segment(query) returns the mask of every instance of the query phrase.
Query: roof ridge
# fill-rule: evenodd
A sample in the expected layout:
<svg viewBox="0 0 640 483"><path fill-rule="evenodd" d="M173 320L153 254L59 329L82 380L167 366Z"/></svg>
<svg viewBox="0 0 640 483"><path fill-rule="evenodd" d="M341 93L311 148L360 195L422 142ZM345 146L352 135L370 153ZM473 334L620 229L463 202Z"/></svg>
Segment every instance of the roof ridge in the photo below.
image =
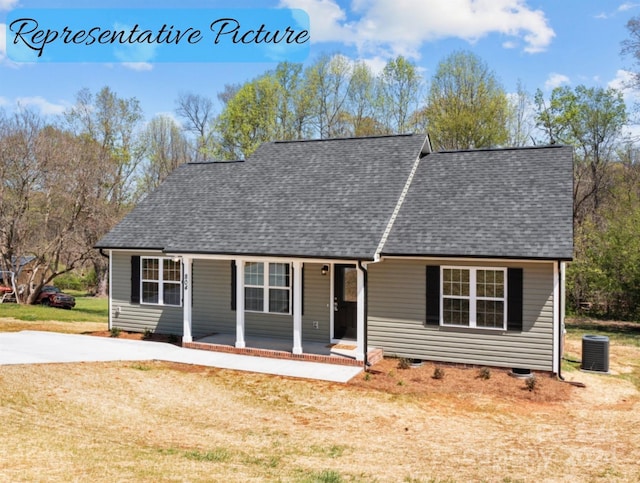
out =
<svg viewBox="0 0 640 483"><path fill-rule="evenodd" d="M434 151L433 154L444 153L453 153L476 152L506 151L532 150L536 149L553 148L560 148L569 147L571 146L560 144L547 144L545 145L523 146L497 147L491 148L458 149L446 150Z"/></svg>
<svg viewBox="0 0 640 483"><path fill-rule="evenodd" d="M290 140L281 140L273 141L274 144L299 143L322 142L334 141L357 140L377 139L382 138L391 138L408 137L416 135L416 133L405 133L403 134L390 134L382 135L360 136L351 136L343 137L306 139Z"/></svg>

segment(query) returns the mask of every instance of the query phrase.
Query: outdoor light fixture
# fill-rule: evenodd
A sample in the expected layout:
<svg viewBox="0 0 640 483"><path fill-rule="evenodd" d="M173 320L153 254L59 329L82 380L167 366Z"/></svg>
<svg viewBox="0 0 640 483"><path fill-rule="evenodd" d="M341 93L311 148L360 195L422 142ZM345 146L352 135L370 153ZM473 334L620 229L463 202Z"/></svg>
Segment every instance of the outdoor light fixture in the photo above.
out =
<svg viewBox="0 0 640 483"><path fill-rule="evenodd" d="M327 274L329 270L329 266L327 265L323 265L321 269L322 276L327 275Z"/></svg>

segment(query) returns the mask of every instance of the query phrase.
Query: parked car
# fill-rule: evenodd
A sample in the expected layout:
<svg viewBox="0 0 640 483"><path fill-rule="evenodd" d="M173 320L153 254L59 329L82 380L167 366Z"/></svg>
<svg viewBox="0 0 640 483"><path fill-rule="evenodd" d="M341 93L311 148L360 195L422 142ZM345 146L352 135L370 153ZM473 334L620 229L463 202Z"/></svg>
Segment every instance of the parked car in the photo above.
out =
<svg viewBox="0 0 640 483"><path fill-rule="evenodd" d="M61 292L60 289L54 286L44 286L38 296L37 301L43 305L68 309L75 307L75 298L72 296Z"/></svg>

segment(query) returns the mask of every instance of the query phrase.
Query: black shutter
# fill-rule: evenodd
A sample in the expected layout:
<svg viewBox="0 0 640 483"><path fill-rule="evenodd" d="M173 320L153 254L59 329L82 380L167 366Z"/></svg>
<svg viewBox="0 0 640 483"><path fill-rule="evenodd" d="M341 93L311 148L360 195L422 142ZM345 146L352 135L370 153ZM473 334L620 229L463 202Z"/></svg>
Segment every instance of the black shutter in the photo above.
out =
<svg viewBox="0 0 640 483"><path fill-rule="evenodd" d="M236 310L236 294L237 296L236 287L236 265L235 260L231 260L231 310L234 311Z"/></svg>
<svg viewBox="0 0 640 483"><path fill-rule="evenodd" d="M304 315L304 264L301 269L301 314Z"/></svg>
<svg viewBox="0 0 640 483"><path fill-rule="evenodd" d="M136 303L136 304L140 302L140 256L131 256L131 295L130 299L131 303Z"/></svg>
<svg viewBox="0 0 640 483"><path fill-rule="evenodd" d="M440 266L426 266L426 316L425 325L439 326L440 322Z"/></svg>
<svg viewBox="0 0 640 483"><path fill-rule="evenodd" d="M508 293L507 308L507 329L511 331L522 331L523 327L523 268L507 268L507 289Z"/></svg>

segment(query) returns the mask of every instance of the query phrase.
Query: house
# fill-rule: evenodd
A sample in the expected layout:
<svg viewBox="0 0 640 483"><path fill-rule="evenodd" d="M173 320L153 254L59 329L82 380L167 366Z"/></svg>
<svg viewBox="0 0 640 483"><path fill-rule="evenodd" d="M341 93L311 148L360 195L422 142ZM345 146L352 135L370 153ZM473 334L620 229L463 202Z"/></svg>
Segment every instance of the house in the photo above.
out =
<svg viewBox="0 0 640 483"><path fill-rule="evenodd" d="M110 256L110 324L131 331L154 330L182 335L184 344L213 333L231 334L236 348L245 348L247 336L288 339L292 354L304 354L305 344L348 341L356 346L355 359L365 362L369 347L383 348L385 354L425 360L560 372L564 304L564 268L573 251L572 210L572 148L559 146L432 152L424 135L399 135L374 137L265 143L247 161L194 163L179 167L96 245Z"/></svg>

